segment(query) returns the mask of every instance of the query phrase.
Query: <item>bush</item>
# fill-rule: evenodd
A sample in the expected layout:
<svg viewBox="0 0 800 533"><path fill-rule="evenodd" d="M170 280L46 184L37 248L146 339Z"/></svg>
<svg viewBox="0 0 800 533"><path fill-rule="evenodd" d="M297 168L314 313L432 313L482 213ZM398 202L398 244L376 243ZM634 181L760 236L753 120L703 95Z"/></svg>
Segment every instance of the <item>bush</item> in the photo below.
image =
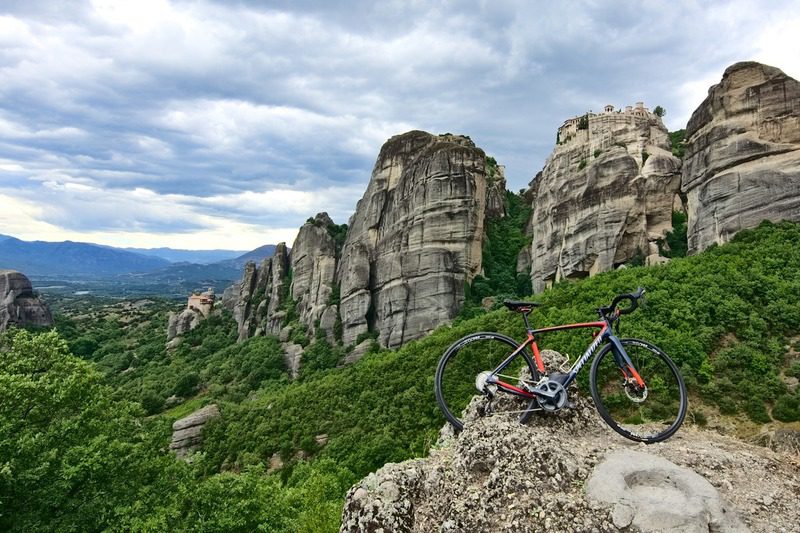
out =
<svg viewBox="0 0 800 533"><path fill-rule="evenodd" d="M200 378L198 374L193 372L191 372L180 377L173 390L173 394L179 397L191 397L195 391L200 382Z"/></svg>

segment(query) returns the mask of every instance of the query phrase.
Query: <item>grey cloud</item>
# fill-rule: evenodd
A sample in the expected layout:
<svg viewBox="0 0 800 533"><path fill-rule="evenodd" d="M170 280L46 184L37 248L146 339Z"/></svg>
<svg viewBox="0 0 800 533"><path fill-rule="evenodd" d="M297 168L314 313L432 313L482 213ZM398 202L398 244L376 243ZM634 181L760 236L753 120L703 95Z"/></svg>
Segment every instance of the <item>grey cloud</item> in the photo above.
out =
<svg viewBox="0 0 800 533"><path fill-rule="evenodd" d="M624 105L640 100L668 108L667 123L680 128L697 102L686 102L681 84L721 75L723 67L752 53L749 43L769 18L789 11L791 4L735 2L709 8L695 3L647 3L632 9L627 2L577 2L569 5L506 1L444 2L334 2L220 2L176 2L169 5L163 22L157 14L141 16L140 27L129 28L120 20L98 15L88 2L5 1L0 9L7 38L0 35L0 160L23 171L0 172L0 187L17 195L58 202L41 188L48 175L55 175L108 192L108 201L123 201L124 192L143 187L157 195L183 195L182 205L248 223L293 227L318 210L334 210L321 195L307 213L260 216L249 206L207 204L206 199L286 187L308 192L363 189L380 146L389 136L413 128L466 134L506 165L511 189L523 187L543 164L554 143L555 130L564 119L607 104ZM165 228L198 230L198 221L188 214L165 219L125 209L108 209L93 217L77 216L73 226ZM67 224L70 209L80 208L77 196L52 223ZM337 198L335 209L343 222L347 215L346 199ZM348 203L351 210L359 196L355 193Z"/></svg>

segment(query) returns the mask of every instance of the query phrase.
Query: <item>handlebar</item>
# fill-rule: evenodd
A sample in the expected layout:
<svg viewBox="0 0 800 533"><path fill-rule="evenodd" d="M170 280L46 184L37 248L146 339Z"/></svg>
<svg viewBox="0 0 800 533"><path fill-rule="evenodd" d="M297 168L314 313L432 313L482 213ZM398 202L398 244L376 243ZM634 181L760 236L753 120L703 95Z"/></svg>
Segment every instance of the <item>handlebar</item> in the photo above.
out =
<svg viewBox="0 0 800 533"><path fill-rule="evenodd" d="M631 293L621 294L614 298L611 304L607 307L603 307L598 310L602 316L606 316L610 314L617 315L623 315L631 313L638 308L639 301L643 296L645 292L645 288L639 287L635 293ZM630 306L625 308L617 309L617 305L626 300L630 301Z"/></svg>

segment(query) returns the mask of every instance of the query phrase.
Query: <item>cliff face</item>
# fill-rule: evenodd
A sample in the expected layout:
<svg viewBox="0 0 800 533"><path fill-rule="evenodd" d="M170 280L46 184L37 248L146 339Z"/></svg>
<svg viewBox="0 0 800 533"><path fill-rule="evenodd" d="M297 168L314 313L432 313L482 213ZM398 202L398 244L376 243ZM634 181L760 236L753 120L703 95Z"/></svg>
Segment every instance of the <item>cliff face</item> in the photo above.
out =
<svg viewBox="0 0 800 533"><path fill-rule="evenodd" d="M17 271L9 270L0 270L0 332L4 331L11 325L21 326L30 325L45 327L54 325L50 311L45 302L34 293L29 279L23 274Z"/></svg>
<svg viewBox="0 0 800 533"><path fill-rule="evenodd" d="M727 68L720 83L711 87L708 96L692 115L686 130L687 145L682 175L682 189L688 197L688 243L690 252L700 251L715 243L725 243L739 230L757 226L763 219L800 221L800 83L776 68L753 62L741 62Z"/></svg>
<svg viewBox="0 0 800 533"><path fill-rule="evenodd" d="M463 285L481 271L481 248L486 197L485 153L465 137L450 135L435 136L421 131L413 131L391 138L382 148L366 191L351 219L338 270L341 292L340 310L344 345L354 342L359 335L371 329L378 332L380 344L393 347L421 336L455 316L463 299Z"/></svg>
<svg viewBox="0 0 800 533"><path fill-rule="evenodd" d="M267 334L278 335L286 312L281 309L287 294L286 286L289 268L289 253L284 243L279 243L272 258L265 258L258 267L253 261L246 264L242 280L239 285L238 297L233 305L233 314L238 326L238 340L242 341L252 336Z"/></svg>
<svg viewBox="0 0 800 533"><path fill-rule="evenodd" d="M291 255L292 278L291 293L292 297L297 303L297 310L301 321L314 333L317 321L320 321L320 325L328 334L333 332L330 318L335 319L338 308L331 302L335 280L337 257L336 242L328 229L335 225L326 213L321 213L301 227L294 243ZM326 322L322 324L322 319L330 304L333 308L327 311Z"/></svg>
<svg viewBox="0 0 800 533"><path fill-rule="evenodd" d="M586 116L582 125L579 119L568 120L559 131L559 142L532 186L533 212L530 227L534 238L529 257L520 257L520 267L530 262L534 292L539 292L554 282L563 279L578 279L611 269L641 254L655 261L659 254L656 242L672 229L671 220L672 207L680 188L680 160L672 155L667 131L659 118L638 103L636 108L616 113L610 105L603 114Z"/></svg>

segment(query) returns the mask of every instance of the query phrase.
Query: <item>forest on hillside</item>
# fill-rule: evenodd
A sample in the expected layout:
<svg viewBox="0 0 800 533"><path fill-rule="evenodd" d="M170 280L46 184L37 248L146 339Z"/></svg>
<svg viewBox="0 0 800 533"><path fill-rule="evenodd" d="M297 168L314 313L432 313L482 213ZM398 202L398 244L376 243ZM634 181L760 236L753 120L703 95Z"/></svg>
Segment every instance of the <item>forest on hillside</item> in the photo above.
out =
<svg viewBox="0 0 800 533"><path fill-rule="evenodd" d="M0 341L0 529L17 531L178 530L247 531L337 531L344 494L355 481L384 464L427 454L444 422L432 395L436 361L452 342L471 331L494 330L521 338L521 320L499 306L503 296L523 296L530 288L504 265L511 263L502 245L523 238L520 224L509 222L509 228L488 230L486 277L473 282L461 318L395 351L377 348L351 367L337 367L347 348L329 345L324 336L307 339L301 375L294 382L288 379L279 344L273 337L259 337L237 344L234 320L223 312L188 334L177 349L165 350L166 315L175 304L155 299L139 307L96 300L91 309L70 308L59 311L55 331L9 330ZM795 425L800 421L800 391L787 385L800 374L800 224L767 224L738 234L731 243L657 267L632 266L572 283L563 282L535 297L544 304L532 315L537 326L590 320L598 306L608 303L615 294L646 286L647 306L622 320L622 335L646 338L662 347L679 365L691 392L689 423L702 426L724 418L738 433L756 432L763 423ZM220 406L222 416L206 425L204 450L189 465L166 451L172 421L212 401ZM590 342L585 332L543 336L542 346L575 355ZM508 222L528 217L523 208L511 206ZM284 468L268 474L269 460L277 455ZM486 296L495 297L492 310L479 305ZM325 434L325 445L315 438Z"/></svg>

